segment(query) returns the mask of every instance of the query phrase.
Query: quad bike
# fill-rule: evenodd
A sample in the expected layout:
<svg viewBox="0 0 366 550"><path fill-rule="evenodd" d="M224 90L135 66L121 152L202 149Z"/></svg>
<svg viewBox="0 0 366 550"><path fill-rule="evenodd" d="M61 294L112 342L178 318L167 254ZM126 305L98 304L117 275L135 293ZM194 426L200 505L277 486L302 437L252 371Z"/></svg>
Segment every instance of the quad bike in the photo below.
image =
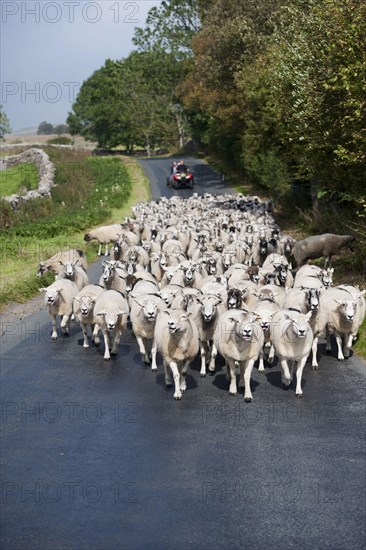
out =
<svg viewBox="0 0 366 550"><path fill-rule="evenodd" d="M192 174L187 167L185 170L179 170L175 173L170 175L167 179L167 183L168 187L172 187L176 189L184 188L193 189L194 183L194 178Z"/></svg>

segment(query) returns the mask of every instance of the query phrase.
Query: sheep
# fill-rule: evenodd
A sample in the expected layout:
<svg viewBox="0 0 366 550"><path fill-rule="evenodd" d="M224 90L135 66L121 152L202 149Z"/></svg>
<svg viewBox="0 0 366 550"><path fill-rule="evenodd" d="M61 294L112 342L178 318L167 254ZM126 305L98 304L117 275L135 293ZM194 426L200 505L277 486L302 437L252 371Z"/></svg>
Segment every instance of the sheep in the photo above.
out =
<svg viewBox="0 0 366 550"><path fill-rule="evenodd" d="M190 314L182 310L179 309L175 310L164 310L160 312L157 318L155 327L152 354L159 351L163 358L163 362L165 374L165 381L168 388L172 383L169 368L172 372L175 387L174 398L179 401L182 397L182 393L186 390L186 385L185 378L189 364L193 361L199 350L199 343L198 330L195 324L190 318Z"/></svg>
<svg viewBox="0 0 366 550"><path fill-rule="evenodd" d="M78 266L77 263L78 259L73 262L69 262L63 263L65 262L60 261L60 263L63 268L57 276L57 280L63 279L67 279L73 281L77 286L80 290L89 283L88 276L84 269Z"/></svg>
<svg viewBox="0 0 366 550"><path fill-rule="evenodd" d="M349 250L354 251L354 245L356 238L351 235L341 235L326 233L326 234L311 236L297 242L293 248L293 254L297 267L301 267L303 265L310 259L316 259L321 257L325 257L325 268L329 267L332 256L338 254L343 248L347 247Z"/></svg>
<svg viewBox="0 0 366 550"><path fill-rule="evenodd" d="M350 349L352 345L354 336L356 335L363 321L365 314L364 296L366 291L357 291L354 286L352 292L345 287L340 286L329 289L320 296L320 306L324 320L323 322L326 328L327 336L327 344L326 348L329 353L330 349L330 333L334 334L336 339L338 350L338 360L342 361L349 356Z"/></svg>
<svg viewBox="0 0 366 550"><path fill-rule="evenodd" d="M201 288L203 284L203 279L199 271L199 265L191 261L187 261L179 265L171 280L171 284L179 284L184 286L188 286L192 288Z"/></svg>
<svg viewBox="0 0 366 550"><path fill-rule="evenodd" d="M39 288L40 292L45 292L45 306L52 319L52 339L57 340L57 333L56 322L57 316L61 316L61 331L65 336L69 334L70 319L73 312L73 299L78 294L79 290L75 283L67 279L62 279L56 281L47 287Z"/></svg>
<svg viewBox="0 0 366 550"><path fill-rule="evenodd" d="M302 397L302 390L301 386L302 374L306 361L312 348L313 338L313 334L309 322L312 313L310 311L305 315L296 311L284 309L276 313L272 319L271 332L271 341L279 360L281 366L282 372L281 378L284 385L289 386L292 380L294 363L297 363L296 372L296 387L295 392L297 397Z"/></svg>
<svg viewBox="0 0 366 550"><path fill-rule="evenodd" d="M268 285L263 285L260 289L259 293L258 300L269 300L274 302L278 304L279 308L284 308L286 299L286 291L284 287L280 287L276 285L270 284L266 284Z"/></svg>
<svg viewBox="0 0 366 550"><path fill-rule="evenodd" d="M214 336L214 344L227 363L227 373L230 380L229 394L235 396L237 393L236 370L236 363L239 363L240 369L240 385L245 387L244 395L244 399L247 403L252 401L252 395L250 387L250 382L251 374L254 364L258 357L264 343L264 335L256 314L252 312L237 310L231 310L222 314L219 319L217 331Z"/></svg>
<svg viewBox="0 0 366 550"><path fill-rule="evenodd" d="M213 373L215 369L215 363L217 352L215 345L212 343L211 350L209 349L210 343L213 339L217 326L220 311L218 306L223 302L216 295L208 295L197 296L192 300L189 309L192 314L193 320L197 326L200 344L201 364L200 377L206 377L206 361L210 372Z"/></svg>
<svg viewBox="0 0 366 550"><path fill-rule="evenodd" d="M155 294L146 294L146 293L130 299L130 318L142 358L143 363L147 366L151 363L150 362L147 350L147 345L149 341L153 342L155 324L158 311L158 307L161 302L161 298ZM152 355L151 371L157 371L156 358L156 353Z"/></svg>
<svg viewBox="0 0 366 550"><path fill-rule="evenodd" d="M92 240L98 240L99 244L98 256L101 256L102 252L102 245L105 244L105 255L107 256L109 252L108 251L109 243L118 241L122 233L122 224L110 224L112 225L102 226L97 228L90 231L84 235L84 241L89 242Z"/></svg>
<svg viewBox="0 0 366 550"><path fill-rule="evenodd" d="M96 298L96 301L94 307L94 322L101 329L104 339L105 349L104 356L104 360L109 360L111 355L117 355L118 347L123 330L126 326L129 313L129 307L127 301L121 293L115 290L106 290ZM111 350L110 349L110 332L114 330L114 335Z"/></svg>
<svg viewBox="0 0 366 550"><path fill-rule="evenodd" d="M73 310L76 320L79 322L82 329L84 341L83 344L84 349L90 348L89 347L87 332L87 326L90 325L93 333L93 342L98 346L100 342L98 335L99 329L94 320L94 306L96 299L105 289L99 285L90 284L83 287L74 298L73 305Z"/></svg>
<svg viewBox="0 0 366 550"><path fill-rule="evenodd" d="M260 300L256 305L252 311L259 316L259 320L264 336L264 344L259 353L259 359L258 372L264 372L264 351L266 347L270 347L269 355L268 360L271 364L273 362L274 354L274 349L271 343L270 334L270 328L274 314L279 310L279 306L274 302L270 300Z"/></svg>
<svg viewBox="0 0 366 550"><path fill-rule="evenodd" d="M72 262L77 260L77 264L87 270L87 262L84 254L81 250L75 249L71 249L56 253L52 257L47 260L39 262L37 276L40 277L49 271L53 272L56 278L58 274L62 271L62 266L59 262Z"/></svg>
<svg viewBox="0 0 366 550"><path fill-rule="evenodd" d="M126 290L126 285L125 278L128 274L120 267L121 263L117 261L112 260L108 261L104 260L102 265L103 267L103 272L99 280L98 284L102 286L107 290L116 290L125 294Z"/></svg>
<svg viewBox="0 0 366 550"><path fill-rule="evenodd" d="M323 269L315 265L305 264L297 270L295 278L295 282L300 280L300 278L305 277L310 277L315 278L320 280L323 286L327 288L333 285L333 278L334 268Z"/></svg>

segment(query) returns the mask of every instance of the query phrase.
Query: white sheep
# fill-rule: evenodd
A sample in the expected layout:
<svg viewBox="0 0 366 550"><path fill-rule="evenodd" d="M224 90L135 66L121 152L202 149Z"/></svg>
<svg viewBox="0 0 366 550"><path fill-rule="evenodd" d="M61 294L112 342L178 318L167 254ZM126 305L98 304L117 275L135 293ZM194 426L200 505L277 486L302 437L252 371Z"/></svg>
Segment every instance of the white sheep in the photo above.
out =
<svg viewBox="0 0 366 550"><path fill-rule="evenodd" d="M118 347L123 330L126 326L129 313L129 307L127 302L121 293L115 290L106 290L97 297L94 307L94 321L100 328L103 334L105 347L104 359L109 360L111 355L117 355ZM114 335L110 351L110 333L114 331Z"/></svg>
<svg viewBox="0 0 366 550"><path fill-rule="evenodd" d="M45 292L45 306L52 319L52 339L57 340L57 316L61 316L61 330L64 335L68 335L69 333L70 321L73 310L73 299L78 294L79 290L75 283L67 279L62 279L54 282L48 287L39 288L40 292Z"/></svg>
<svg viewBox="0 0 366 550"><path fill-rule="evenodd" d="M77 265L78 259L73 262L60 262L62 269L57 276L57 280L62 279L67 279L73 281L77 286L81 290L85 286L89 284L88 276L84 269Z"/></svg>
<svg viewBox="0 0 366 550"><path fill-rule="evenodd" d="M126 290L126 285L125 278L127 277L127 273L121 266L123 265L118 261L111 260L109 261L105 260L102 265L103 271L98 283L98 284L102 286L107 290L116 290L125 294Z"/></svg>
<svg viewBox="0 0 366 550"><path fill-rule="evenodd" d="M172 385L170 370L172 372L175 387L174 398L179 401L182 397L182 392L186 391L186 383L185 378L189 364L193 361L199 350L199 344L198 331L196 325L190 318L190 314L184 311L185 310L163 310L158 315L155 327L152 353L159 351L163 358L163 362L165 373L165 382L168 387Z"/></svg>
<svg viewBox="0 0 366 550"><path fill-rule="evenodd" d="M102 252L102 245L105 244L105 255L108 255L108 251L109 243L113 242L118 241L122 233L122 224L110 224L112 225L102 226L89 231L89 232L84 235L84 241L89 242L92 240L98 240L99 244L98 256L101 256Z"/></svg>
<svg viewBox="0 0 366 550"><path fill-rule="evenodd" d="M274 349L271 343L271 338L270 329L273 317L278 310L279 312L279 306L274 301L270 300L259 300L252 311L260 317L258 319L264 334L264 344L259 353L259 359L258 372L264 372L264 353L266 348L270 348L269 349L268 363L272 363L274 358Z"/></svg>
<svg viewBox="0 0 366 550"><path fill-rule="evenodd" d="M98 336L99 328L95 323L94 316L94 307L96 299L105 289L98 285L91 284L83 287L74 298L73 306L73 310L76 320L79 322L82 329L84 341L83 344L83 348L85 349L89 348L89 345L87 333L87 325L91 326L93 337L93 341L95 345L99 345L100 341Z"/></svg>
<svg viewBox="0 0 366 550"><path fill-rule="evenodd" d="M349 356L350 349L353 343L353 339L357 333L363 321L365 314L364 296L366 291L358 291L353 287L354 290L350 291L346 288L341 286L328 289L320 298L320 307L322 311L323 319L323 324L325 325L327 334L327 351L331 351L330 342L330 333L334 334L336 339L338 350L338 360L342 361Z"/></svg>
<svg viewBox="0 0 366 550"><path fill-rule="evenodd" d="M88 266L84 254L81 250L73 249L62 251L55 254L47 260L39 262L37 276L40 277L49 271L53 272L55 274L55 278L62 270L62 266L59 262L72 262L77 260L77 265L84 268L86 271Z"/></svg>
<svg viewBox="0 0 366 550"><path fill-rule="evenodd" d="M229 394L232 395L237 395L236 368L237 362L240 367L240 385L245 387L244 396L244 400L248 402L252 401L252 395L250 387L250 383L251 373L256 360L257 360L264 343L264 335L256 314L249 312L238 310L229 310L221 315L218 323L218 327L214 337L214 344L227 363L228 375L230 382Z"/></svg>
<svg viewBox="0 0 366 550"><path fill-rule="evenodd" d="M201 365L200 374L201 378L206 376L206 363L210 372L213 373L215 369L215 362L217 354L216 348L213 342L214 335L216 331L220 313L220 305L223 301L215 295L204 294L199 296L195 296L188 307L188 311L192 312L192 318L196 325L198 330L200 345Z"/></svg>
<svg viewBox="0 0 366 550"><path fill-rule="evenodd" d="M148 294L144 293L134 298L130 297L130 318L142 358L143 363L146 365L150 364L149 356L147 348L149 342L153 342L156 318L159 311L158 307L162 301L160 297L155 294ZM151 371L157 371L156 358L156 353L151 355Z"/></svg>
<svg viewBox="0 0 366 550"><path fill-rule="evenodd" d="M282 371L282 383L288 387L291 383L293 375L293 370L295 363L297 364L296 371L296 388L295 392L297 397L302 397L302 391L301 387L302 373L307 359L312 348L313 338L313 334L309 322L312 313L310 311L305 315L296 311L284 309L276 313L272 319L271 332L271 340L280 363Z"/></svg>

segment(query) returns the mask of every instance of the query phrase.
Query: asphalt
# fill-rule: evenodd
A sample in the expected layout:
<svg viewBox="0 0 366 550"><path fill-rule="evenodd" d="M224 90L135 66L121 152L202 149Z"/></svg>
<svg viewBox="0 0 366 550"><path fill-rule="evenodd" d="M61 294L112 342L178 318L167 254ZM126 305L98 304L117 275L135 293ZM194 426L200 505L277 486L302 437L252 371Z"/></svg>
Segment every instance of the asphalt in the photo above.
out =
<svg viewBox="0 0 366 550"><path fill-rule="evenodd" d="M288 550L292 549L353 550L365 548L365 361L354 355L344 363L338 363L334 350L326 357L324 346L320 347L319 371L313 371L307 364L303 377L303 399L296 399L293 385L286 391L281 386L279 368L276 364L261 374L255 369L252 382L253 402L246 405L241 394L230 398L221 360L214 376L199 378L199 361L194 362L187 376L187 390L179 403L173 399L173 390L165 388L162 366L155 374L142 365L134 337L127 330L122 339L118 356L109 362L103 361L103 347L83 350L81 330L74 323L69 337L51 341L50 319L44 310L28 318L2 326L1 379L2 420L1 431L1 549L94 550L188 550L203 549ZM140 161L151 181L153 197L191 194L189 190L173 191L165 186L170 159ZM221 193L231 191L211 169L198 160L188 159L196 180L195 193ZM100 261L89 268L90 280L95 283L100 273Z"/></svg>

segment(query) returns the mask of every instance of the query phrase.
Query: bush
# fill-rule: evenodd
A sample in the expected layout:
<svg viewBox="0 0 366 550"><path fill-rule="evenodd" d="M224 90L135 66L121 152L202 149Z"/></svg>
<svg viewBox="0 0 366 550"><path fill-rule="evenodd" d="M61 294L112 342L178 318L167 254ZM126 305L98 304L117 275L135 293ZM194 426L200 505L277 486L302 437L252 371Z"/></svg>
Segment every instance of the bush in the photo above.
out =
<svg viewBox="0 0 366 550"><path fill-rule="evenodd" d="M58 137L49 139L48 141L47 139L47 144L52 145L69 145L73 144L73 140L71 138L64 136L60 136Z"/></svg>

